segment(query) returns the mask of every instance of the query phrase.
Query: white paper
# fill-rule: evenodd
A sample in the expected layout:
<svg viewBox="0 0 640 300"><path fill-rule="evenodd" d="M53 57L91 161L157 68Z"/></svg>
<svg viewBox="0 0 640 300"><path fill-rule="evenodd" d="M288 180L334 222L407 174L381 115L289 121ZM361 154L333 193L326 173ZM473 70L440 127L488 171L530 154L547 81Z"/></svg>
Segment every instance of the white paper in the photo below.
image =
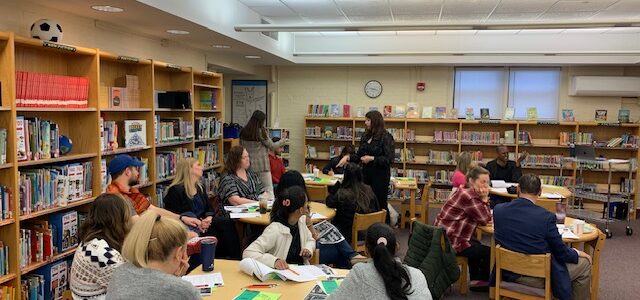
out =
<svg viewBox="0 0 640 300"><path fill-rule="evenodd" d="M491 180L491 186L494 188L507 188L507 185L505 181L503 180Z"/></svg>
<svg viewBox="0 0 640 300"><path fill-rule="evenodd" d="M541 194L541 198L554 199L562 199L564 198L561 194L553 192L551 193L543 193Z"/></svg>
<svg viewBox="0 0 640 300"><path fill-rule="evenodd" d="M314 212L311 214L311 218L312 220L317 219L327 219L327 217L321 214Z"/></svg>
<svg viewBox="0 0 640 300"><path fill-rule="evenodd" d="M340 181L342 181L344 178L344 174L334 174L334 176L333 177Z"/></svg>
<svg viewBox="0 0 640 300"><path fill-rule="evenodd" d="M240 262L239 266L242 271L249 275L254 275L263 282L269 278L269 274L275 274L279 277L284 280L290 280L298 282L304 282L316 280L317 276L314 276L306 270L300 266L289 265L289 269L285 270L277 270L269 267L261 263L254 259L250 258L245 258Z"/></svg>
<svg viewBox="0 0 640 300"><path fill-rule="evenodd" d="M258 212L254 212L256 213L230 213L230 217L231 219L248 218L256 218L260 217L260 213Z"/></svg>
<svg viewBox="0 0 640 300"><path fill-rule="evenodd" d="M562 237L564 239L579 239L579 237L571 231L569 227L567 227L563 224L556 224L559 233Z"/></svg>
<svg viewBox="0 0 640 300"><path fill-rule="evenodd" d="M201 275L191 275L183 276L182 279L191 283L195 287L202 287L223 286L224 284L222 275L219 271L218 273L205 274Z"/></svg>
<svg viewBox="0 0 640 300"><path fill-rule="evenodd" d="M493 191L495 193L508 193L507 189L508 188L504 187L499 188L491 187L491 191Z"/></svg>

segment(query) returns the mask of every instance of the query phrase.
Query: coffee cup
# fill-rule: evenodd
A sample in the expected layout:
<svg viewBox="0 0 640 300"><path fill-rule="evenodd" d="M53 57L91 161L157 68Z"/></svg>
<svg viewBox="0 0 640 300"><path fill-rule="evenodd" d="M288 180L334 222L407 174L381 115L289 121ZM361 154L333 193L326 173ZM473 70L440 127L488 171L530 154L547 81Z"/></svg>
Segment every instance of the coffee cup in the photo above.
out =
<svg viewBox="0 0 640 300"><path fill-rule="evenodd" d="M214 268L214 264L216 245L216 239L203 239L201 242L201 248L202 270L205 272L211 272Z"/></svg>
<svg viewBox="0 0 640 300"><path fill-rule="evenodd" d="M313 171L313 173L314 177L318 177L319 175L319 170L318 168L314 168Z"/></svg>
<svg viewBox="0 0 640 300"><path fill-rule="evenodd" d="M574 223L574 228L575 228L574 232L576 235L580 235L584 233L584 229L585 221L581 220L575 220Z"/></svg>

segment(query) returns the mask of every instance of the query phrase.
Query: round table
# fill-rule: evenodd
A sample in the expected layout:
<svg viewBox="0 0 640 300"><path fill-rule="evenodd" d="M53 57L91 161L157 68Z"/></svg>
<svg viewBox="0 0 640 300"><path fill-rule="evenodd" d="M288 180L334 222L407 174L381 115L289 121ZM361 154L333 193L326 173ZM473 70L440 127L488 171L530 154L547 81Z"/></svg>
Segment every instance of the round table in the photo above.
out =
<svg viewBox="0 0 640 300"><path fill-rule="evenodd" d="M589 233L585 233L578 235L578 239L564 239L563 237L563 242L568 243L578 243L582 242L591 241L597 239L599 234L599 230L595 224L589 224L594 229ZM493 235L494 231L493 224L489 224L485 226L478 226L479 229L484 233ZM572 225L575 219L566 216L565 221L565 225Z"/></svg>
<svg viewBox="0 0 640 300"><path fill-rule="evenodd" d="M313 219L314 224L324 220L330 220L334 218L336 213L335 209L327 207L325 204L316 202L309 202L310 207L311 209L311 213L317 213L327 217L322 219ZM237 219L241 222L249 224L256 225L268 226L270 223L270 212L265 214L261 214L260 217L254 218L243 218Z"/></svg>
<svg viewBox="0 0 640 300"><path fill-rule="evenodd" d="M556 193L560 195L565 198L569 198L572 194L566 187L551 185L542 185L542 194L549 193ZM489 192L493 195L511 198L515 199L519 196L516 194L511 194L507 192L502 191L491 188ZM557 199L551 198L539 197L539 199L551 199L555 200Z"/></svg>

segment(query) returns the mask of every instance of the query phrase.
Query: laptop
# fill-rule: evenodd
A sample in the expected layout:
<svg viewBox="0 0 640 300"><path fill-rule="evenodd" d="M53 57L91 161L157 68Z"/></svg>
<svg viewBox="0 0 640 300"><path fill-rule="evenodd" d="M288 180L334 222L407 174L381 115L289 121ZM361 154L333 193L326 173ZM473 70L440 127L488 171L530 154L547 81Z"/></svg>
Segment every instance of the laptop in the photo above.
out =
<svg viewBox="0 0 640 300"><path fill-rule="evenodd" d="M595 150L593 146L591 145L576 145L575 148L575 157L581 159L595 160Z"/></svg>

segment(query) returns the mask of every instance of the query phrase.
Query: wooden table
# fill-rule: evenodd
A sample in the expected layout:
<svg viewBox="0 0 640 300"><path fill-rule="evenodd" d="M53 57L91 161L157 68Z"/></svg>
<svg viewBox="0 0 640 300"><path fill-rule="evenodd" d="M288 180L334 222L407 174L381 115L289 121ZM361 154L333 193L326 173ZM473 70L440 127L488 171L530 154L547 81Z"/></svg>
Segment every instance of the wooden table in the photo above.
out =
<svg viewBox="0 0 640 300"><path fill-rule="evenodd" d="M418 187L416 179L411 177L400 177L398 177L403 179L395 178L392 182L394 189L399 190L408 190L410 195L409 200L409 221L416 217L416 196L418 189ZM425 214L422 214L421 219L422 222L426 222L426 218ZM404 222L402 222L401 227L404 228ZM424 202L423 205L427 205Z"/></svg>
<svg viewBox="0 0 640 300"><path fill-rule="evenodd" d="M572 194L571 193L566 187L550 185L542 185L542 193L555 193L559 194L565 198L569 198ZM489 192L493 195L504 197L512 198L514 199L518 197L518 195L516 194L512 194L494 189L495 188L491 188ZM539 199L549 199L551 198L539 197Z"/></svg>
<svg viewBox="0 0 640 300"><path fill-rule="evenodd" d="M336 213L334 209L328 207L324 204L315 202L308 202L311 208L311 212L318 213L326 217L326 221L334 218ZM237 219L241 222L249 224L267 226L270 224L270 213L262 214L261 213L260 217L254 218L243 218ZM315 224L325 219L314 219L312 220Z"/></svg>
<svg viewBox="0 0 640 300"><path fill-rule="evenodd" d="M595 224L589 224L594 229L589 233L585 233L578 235L578 239L564 239L563 237L563 242L570 244L577 244L592 241L598 239L600 231ZM490 224L486 226L477 226L483 232L491 235L491 243L490 266L495 266L495 248L494 229L493 224ZM592 294L594 294L594 289L597 293L599 282L599 260L597 257L593 257L592 264L592 278L591 285ZM565 221L565 225L572 225L575 219L566 216ZM492 287L489 294L491 299L494 299L494 290Z"/></svg>
<svg viewBox="0 0 640 300"><path fill-rule="evenodd" d="M279 299L304 299L309 292L315 285L317 281L298 283L293 281L269 280L263 282L241 271L239 267L239 261L216 259L214 263L214 273L218 272L222 273L224 286L216 288L213 292L211 296L203 297L203 299L232 299L241 293L243 287L254 284L279 284L275 288L255 289L259 291L278 293L282 295ZM338 276L346 276L350 270L338 269L334 269ZM197 267L189 275L196 275L205 274L201 267ZM318 280L323 279L320 276Z"/></svg>
<svg viewBox="0 0 640 300"><path fill-rule="evenodd" d="M334 186L337 182L342 180L342 176L332 176L320 173L317 177L313 177L313 174L307 173L306 173L302 175L305 179L305 184L307 185L326 186L331 187L329 186ZM307 179L312 178L312 181Z"/></svg>

